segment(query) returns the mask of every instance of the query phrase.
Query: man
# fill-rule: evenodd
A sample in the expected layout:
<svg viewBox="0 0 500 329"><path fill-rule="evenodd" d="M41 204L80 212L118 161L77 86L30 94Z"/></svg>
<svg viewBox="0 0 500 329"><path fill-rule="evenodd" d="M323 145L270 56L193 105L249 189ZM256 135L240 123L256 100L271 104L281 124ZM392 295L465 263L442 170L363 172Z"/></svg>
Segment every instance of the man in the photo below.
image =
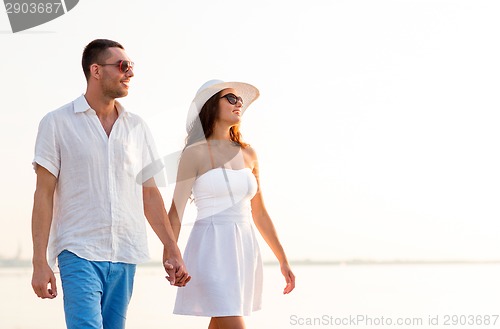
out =
<svg viewBox="0 0 500 329"><path fill-rule="evenodd" d="M182 287L191 279L186 271L169 222L162 198L153 176L162 169L155 157L155 147L150 132L141 118L126 111L116 99L127 95L130 79L134 76L133 66L122 45L112 40L98 39L88 44L83 52L82 65L87 81L86 93L70 103L46 115L40 123L35 149L34 167L37 175L37 179L32 218L33 258L32 287L39 298L52 298L57 297L57 287L53 269L57 258L62 282L66 322L69 329L98 328L124 328L126 312L131 296L136 265L148 259L145 217L164 245L164 263L169 283Z"/></svg>

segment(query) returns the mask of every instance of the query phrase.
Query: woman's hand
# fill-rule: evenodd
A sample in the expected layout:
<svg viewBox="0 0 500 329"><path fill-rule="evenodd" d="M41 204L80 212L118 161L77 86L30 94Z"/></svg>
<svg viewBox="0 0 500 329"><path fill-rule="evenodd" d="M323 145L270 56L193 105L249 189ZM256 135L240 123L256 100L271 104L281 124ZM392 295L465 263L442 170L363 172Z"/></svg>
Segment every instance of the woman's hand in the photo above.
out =
<svg viewBox="0 0 500 329"><path fill-rule="evenodd" d="M283 294L287 294L291 292L295 287L295 276L292 271L288 263L284 263L280 265L281 271L287 283L285 288L284 289Z"/></svg>

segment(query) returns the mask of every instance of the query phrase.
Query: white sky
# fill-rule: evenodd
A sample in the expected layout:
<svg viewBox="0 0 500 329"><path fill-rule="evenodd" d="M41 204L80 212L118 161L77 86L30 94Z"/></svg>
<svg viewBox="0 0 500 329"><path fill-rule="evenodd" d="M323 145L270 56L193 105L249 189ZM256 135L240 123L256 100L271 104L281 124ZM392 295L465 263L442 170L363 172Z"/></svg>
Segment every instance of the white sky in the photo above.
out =
<svg viewBox="0 0 500 329"><path fill-rule="evenodd" d="M259 153L266 203L290 259L416 259L500 259L500 156L499 152L500 28L500 1L408 1L329 1L164 1L84 0L63 17L25 32L12 34L6 13L0 13L0 148L2 152L0 202L0 256L13 257L20 247L24 258L31 256L30 222L35 179L31 164L38 123L44 114L72 100L85 91L85 81L80 64L82 49L94 38L109 38L121 42L137 65L129 96L122 100L129 110L142 116L151 126L161 155L167 155L182 148L186 111L195 92L204 81L214 78L249 82L260 88L261 96L244 116L243 135ZM159 260L161 247L151 234L151 254ZM162 189L168 208L172 186ZM265 260L273 257L261 239ZM191 227L185 226L183 240Z"/></svg>

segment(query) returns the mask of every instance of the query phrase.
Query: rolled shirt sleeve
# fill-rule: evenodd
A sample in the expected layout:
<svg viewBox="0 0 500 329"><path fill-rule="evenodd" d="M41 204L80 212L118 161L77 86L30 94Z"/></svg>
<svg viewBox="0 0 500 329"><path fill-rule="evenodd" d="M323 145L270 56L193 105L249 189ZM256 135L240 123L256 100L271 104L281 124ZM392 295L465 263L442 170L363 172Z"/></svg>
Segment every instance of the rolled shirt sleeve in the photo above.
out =
<svg viewBox="0 0 500 329"><path fill-rule="evenodd" d="M60 150L58 142L56 127L52 113L48 113L41 121L38 128L38 132L35 145L35 155L32 163L35 171L36 171L38 165L42 166L57 178L59 174L61 163Z"/></svg>
<svg viewBox="0 0 500 329"><path fill-rule="evenodd" d="M141 127L144 133L143 148L142 152L143 158L143 167L136 177L137 184L142 184L151 178L154 178L157 185L161 186L165 186L166 182L164 170L164 164L162 160L158 155L153 137L149 128L143 120Z"/></svg>

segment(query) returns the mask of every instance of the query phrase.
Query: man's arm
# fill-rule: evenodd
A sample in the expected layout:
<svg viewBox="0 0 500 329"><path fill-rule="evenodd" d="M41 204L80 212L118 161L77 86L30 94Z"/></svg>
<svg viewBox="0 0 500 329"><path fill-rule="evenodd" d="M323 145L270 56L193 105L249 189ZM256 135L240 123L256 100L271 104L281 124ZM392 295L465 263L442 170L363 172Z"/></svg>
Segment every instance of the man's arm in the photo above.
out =
<svg viewBox="0 0 500 329"><path fill-rule="evenodd" d="M164 251L163 260L168 276L170 283L179 286L184 286L191 278L186 269L183 261L167 214L161 194L155 183L154 178L151 178L143 184L143 191L144 209L145 215L154 232L160 239L164 246Z"/></svg>
<svg viewBox="0 0 500 329"><path fill-rule="evenodd" d="M36 172L37 176L36 189L34 196L34 202L32 216L33 266L32 285L34 291L38 297L51 299L57 297L57 292L56 279L52 270L48 264L46 254L53 212L53 205L54 193L57 182L57 178L42 166L37 166Z"/></svg>

